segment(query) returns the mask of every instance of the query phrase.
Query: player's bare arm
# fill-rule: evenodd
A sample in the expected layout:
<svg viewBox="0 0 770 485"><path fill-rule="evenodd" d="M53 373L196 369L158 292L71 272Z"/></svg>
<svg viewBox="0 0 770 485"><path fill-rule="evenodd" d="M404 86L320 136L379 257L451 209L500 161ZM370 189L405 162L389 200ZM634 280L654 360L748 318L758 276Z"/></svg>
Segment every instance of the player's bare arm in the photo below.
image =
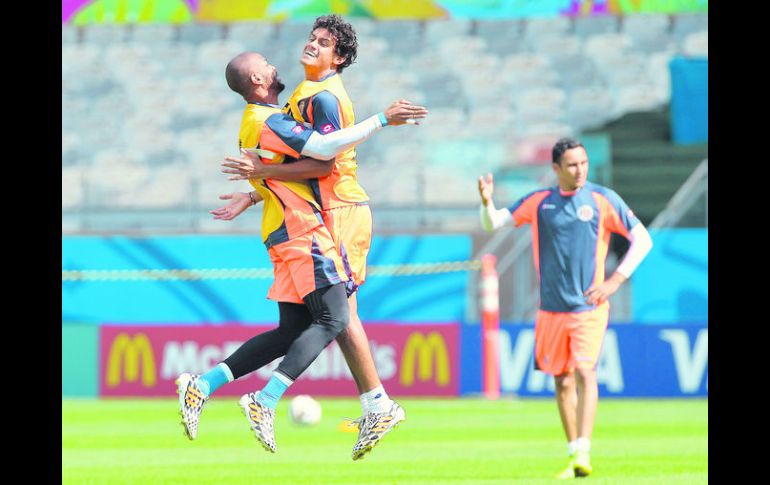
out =
<svg viewBox="0 0 770 485"><path fill-rule="evenodd" d="M587 304L594 304L598 305L604 303L613 294L614 294L626 279L626 277L616 271L608 278L600 284L592 286L583 294L585 295Z"/></svg>
<svg viewBox="0 0 770 485"><path fill-rule="evenodd" d="M238 192L229 194L225 194L218 196L222 200L230 200L230 202L224 206L210 211L209 212L214 215L214 219L223 220L232 220L250 207L263 200L258 191L253 191L249 193Z"/></svg>
<svg viewBox="0 0 770 485"><path fill-rule="evenodd" d="M330 174L334 165L334 159L328 160L319 160L311 158L303 157L292 163L272 164L265 164L258 155L242 150L243 158L227 157L222 165L226 168L221 172L235 174L227 179L232 180L265 179L270 178L283 181L298 181L324 177Z"/></svg>
<svg viewBox="0 0 770 485"><path fill-rule="evenodd" d="M628 238L631 244L625 255L623 260L618 266L615 272L601 284L592 286L584 293L587 303L592 304L600 304L604 302L626 281L652 248L652 239L643 224L639 223L628 233Z"/></svg>

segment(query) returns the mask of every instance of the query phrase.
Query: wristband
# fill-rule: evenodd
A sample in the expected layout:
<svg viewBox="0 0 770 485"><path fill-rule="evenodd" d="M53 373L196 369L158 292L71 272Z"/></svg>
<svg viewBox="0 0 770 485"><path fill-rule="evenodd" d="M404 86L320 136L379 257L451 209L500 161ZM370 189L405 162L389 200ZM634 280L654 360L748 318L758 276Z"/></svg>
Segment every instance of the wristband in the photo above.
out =
<svg viewBox="0 0 770 485"><path fill-rule="evenodd" d="M251 198L252 206L256 205L257 202L254 197L251 191L248 193L250 200Z"/></svg>
<svg viewBox="0 0 770 485"><path fill-rule="evenodd" d="M387 126L388 124L387 118L385 116L383 112L379 112L378 115L380 121L382 126Z"/></svg>

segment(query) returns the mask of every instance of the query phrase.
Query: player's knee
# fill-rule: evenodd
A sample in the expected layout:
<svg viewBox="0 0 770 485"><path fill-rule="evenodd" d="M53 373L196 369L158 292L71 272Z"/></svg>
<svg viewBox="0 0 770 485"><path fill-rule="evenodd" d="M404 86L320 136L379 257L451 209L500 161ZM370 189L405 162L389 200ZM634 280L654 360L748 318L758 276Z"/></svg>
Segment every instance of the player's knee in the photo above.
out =
<svg viewBox="0 0 770 485"><path fill-rule="evenodd" d="M347 305L340 305L329 309L328 316L326 323L335 333L335 335L339 335L348 325L350 316L349 315L349 310Z"/></svg>
<svg viewBox="0 0 770 485"><path fill-rule="evenodd" d="M582 382L586 382L586 381L590 382L596 380L596 371L594 367L590 367L586 366L587 367L579 367L575 370L576 378Z"/></svg>
<svg viewBox="0 0 770 485"><path fill-rule="evenodd" d="M574 372L566 372L559 375L554 376L554 381L557 391L561 392L564 391L573 389L575 386L575 376Z"/></svg>

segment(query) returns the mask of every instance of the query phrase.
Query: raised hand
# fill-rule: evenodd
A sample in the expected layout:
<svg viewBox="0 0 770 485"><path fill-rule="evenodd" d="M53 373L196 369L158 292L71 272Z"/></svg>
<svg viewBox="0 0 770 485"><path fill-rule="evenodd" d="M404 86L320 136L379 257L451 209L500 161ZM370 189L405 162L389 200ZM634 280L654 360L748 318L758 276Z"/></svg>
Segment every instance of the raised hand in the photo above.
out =
<svg viewBox="0 0 770 485"><path fill-rule="evenodd" d="M389 125L397 126L409 123L410 124L419 124L418 120L423 119L428 116L428 111L426 107L414 105L408 100L401 99L393 102L385 109L384 113Z"/></svg>
<svg viewBox="0 0 770 485"><path fill-rule="evenodd" d="M487 173L486 181L483 176L479 176L478 183L478 187L481 198L484 205L488 205L492 201L492 197L494 189L493 177L492 173Z"/></svg>

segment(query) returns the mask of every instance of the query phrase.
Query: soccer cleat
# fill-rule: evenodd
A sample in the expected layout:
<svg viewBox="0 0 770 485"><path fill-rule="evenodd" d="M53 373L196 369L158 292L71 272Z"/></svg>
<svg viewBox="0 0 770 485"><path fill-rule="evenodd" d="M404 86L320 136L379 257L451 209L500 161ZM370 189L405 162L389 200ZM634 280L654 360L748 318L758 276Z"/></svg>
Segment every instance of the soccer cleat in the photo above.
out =
<svg viewBox="0 0 770 485"><path fill-rule="evenodd" d="M247 394L242 396L239 402L242 411L249 421L251 429L253 430L258 440L266 450L275 453L276 451L276 445L274 435L274 428L275 410L268 408L256 401L258 392Z"/></svg>
<svg viewBox="0 0 770 485"><path fill-rule="evenodd" d="M359 428L359 434L358 439L353 449L352 456L353 460L359 460L367 453L388 433L402 421L405 420L405 413L402 407L394 401L391 407L388 411L379 413L369 413L355 421Z"/></svg>
<svg viewBox="0 0 770 485"><path fill-rule="evenodd" d="M564 470L557 474L553 478L562 480L565 479L575 479L574 459L571 455L569 462L567 466Z"/></svg>
<svg viewBox="0 0 770 485"><path fill-rule="evenodd" d="M204 404L208 400L208 396L201 390L198 383L201 376L188 373L183 373L176 379L177 391L179 398L180 411L179 413L182 417L182 423L186 436L191 440L196 439L197 435L199 420Z"/></svg>
<svg viewBox="0 0 770 485"><path fill-rule="evenodd" d="M592 473L592 467L590 463L590 456L588 452L577 450L574 461L574 471L576 477L586 477Z"/></svg>

